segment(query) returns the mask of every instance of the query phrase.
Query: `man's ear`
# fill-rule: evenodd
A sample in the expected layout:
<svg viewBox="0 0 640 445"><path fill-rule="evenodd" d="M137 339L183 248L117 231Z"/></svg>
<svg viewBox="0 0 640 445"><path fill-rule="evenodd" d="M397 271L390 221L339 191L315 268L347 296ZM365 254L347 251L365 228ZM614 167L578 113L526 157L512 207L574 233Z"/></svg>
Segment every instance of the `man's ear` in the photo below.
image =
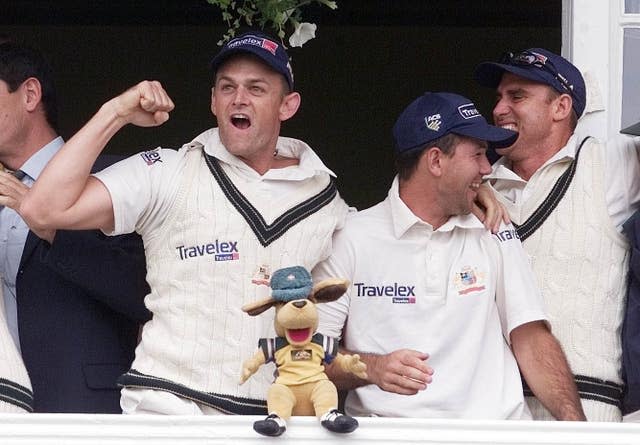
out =
<svg viewBox="0 0 640 445"><path fill-rule="evenodd" d="M215 87L214 85L211 89L211 111L214 116L217 116L216 112L215 101Z"/></svg>
<svg viewBox="0 0 640 445"><path fill-rule="evenodd" d="M439 148L434 146L429 148L424 151L419 161L422 167L427 169L433 176L440 177L442 174L442 162L445 155Z"/></svg>
<svg viewBox="0 0 640 445"><path fill-rule="evenodd" d="M31 112L35 110L41 102L42 98L42 88L39 80L33 77L30 77L24 81L20 87L24 93L26 109Z"/></svg>
<svg viewBox="0 0 640 445"><path fill-rule="evenodd" d="M334 301L341 297L346 291L350 283L348 280L337 278L329 278L331 279L326 279L316 284L313 289L312 294L309 299L315 303L324 303Z"/></svg>
<svg viewBox="0 0 640 445"><path fill-rule="evenodd" d="M554 120L560 121L566 119L571 115L572 111L572 97L568 94L561 94L554 102L553 116Z"/></svg>
<svg viewBox="0 0 640 445"><path fill-rule="evenodd" d="M283 97L281 105L280 104L279 115L280 121L285 121L294 116L298 109L301 103L301 98L300 94L296 92L292 92Z"/></svg>

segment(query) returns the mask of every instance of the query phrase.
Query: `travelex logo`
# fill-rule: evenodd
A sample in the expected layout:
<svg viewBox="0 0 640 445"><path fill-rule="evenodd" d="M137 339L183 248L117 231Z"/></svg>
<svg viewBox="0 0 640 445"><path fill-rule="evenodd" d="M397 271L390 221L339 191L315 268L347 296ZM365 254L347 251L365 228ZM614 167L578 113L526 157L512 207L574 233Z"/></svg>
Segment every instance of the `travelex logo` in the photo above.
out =
<svg viewBox="0 0 640 445"><path fill-rule="evenodd" d="M510 229L504 230L497 233L492 236L494 236L501 242L505 242L511 240L516 240L520 238L516 230L512 228Z"/></svg>
<svg viewBox="0 0 640 445"><path fill-rule="evenodd" d="M277 43L270 40L253 36L247 36L240 39L232 41L226 46L229 48L233 48L242 45L251 45L260 47L268 51L272 54L275 55L279 45Z"/></svg>
<svg viewBox="0 0 640 445"><path fill-rule="evenodd" d="M214 261L228 261L239 260L239 253L237 245L238 241L224 241L222 242L216 239L214 242L192 246L180 246L176 248L178 252L180 260L188 260L192 258L207 256L213 256Z"/></svg>
<svg viewBox="0 0 640 445"><path fill-rule="evenodd" d="M459 114L465 119L470 119L474 118L479 117L481 116L479 112L473 103L468 103L470 104L465 104L458 107Z"/></svg>
<svg viewBox="0 0 640 445"><path fill-rule="evenodd" d="M359 282L361 283L353 283L356 290L356 296L361 297L391 297L394 304L416 304L415 290L415 286L400 284L396 282L388 285L369 285Z"/></svg>

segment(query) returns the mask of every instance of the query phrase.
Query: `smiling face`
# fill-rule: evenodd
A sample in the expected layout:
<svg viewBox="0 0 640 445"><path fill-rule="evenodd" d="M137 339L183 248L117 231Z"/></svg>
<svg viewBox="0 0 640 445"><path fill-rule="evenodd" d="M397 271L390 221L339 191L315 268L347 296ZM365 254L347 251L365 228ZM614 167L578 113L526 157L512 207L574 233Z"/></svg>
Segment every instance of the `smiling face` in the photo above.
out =
<svg viewBox="0 0 640 445"><path fill-rule="evenodd" d="M300 99L298 93L287 93L284 77L270 68L256 57L248 54L240 54L231 57L218 69L212 94L211 110L217 119L221 141L229 152L240 158L252 168L262 174L271 167L272 160L280 130L281 122L288 119L296 113Z"/></svg>
<svg viewBox="0 0 640 445"><path fill-rule="evenodd" d="M493 111L494 125L519 132L519 136L515 143L509 147L496 150L498 154L506 156L513 162L521 161L529 156L531 150L539 150L548 136L553 123L553 113L555 102L560 99L549 86L514 75L510 73L505 73L497 89L497 100Z"/></svg>
<svg viewBox="0 0 640 445"><path fill-rule="evenodd" d="M477 196L477 192L483 177L491 172L491 167L486 156L487 142L467 137L459 137L460 142L456 146L451 155L445 155L442 159L442 179L439 186L440 203L446 215L465 215L471 212L472 205Z"/></svg>
<svg viewBox="0 0 640 445"><path fill-rule="evenodd" d="M290 344L296 346L304 345L310 342L314 333L318 325L318 313L315 304L307 299L300 299L291 301L276 308L276 315L274 325L276 332L279 336L285 337Z"/></svg>

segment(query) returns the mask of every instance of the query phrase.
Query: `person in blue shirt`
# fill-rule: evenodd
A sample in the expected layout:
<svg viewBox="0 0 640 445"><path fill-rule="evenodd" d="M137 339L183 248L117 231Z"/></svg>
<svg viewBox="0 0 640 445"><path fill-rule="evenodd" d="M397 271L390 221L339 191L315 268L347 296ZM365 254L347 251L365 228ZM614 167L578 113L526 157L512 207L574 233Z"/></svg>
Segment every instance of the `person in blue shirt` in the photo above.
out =
<svg viewBox="0 0 640 445"><path fill-rule="evenodd" d="M41 412L118 413L120 392L115 380L130 366L137 342L139 323L150 317L143 303L148 290L143 244L138 236L107 237L97 231L32 231L17 210L23 197L45 166L64 143L57 130L57 103L51 67L38 51L16 42L0 39L0 161L8 171L0 172L0 260L6 320L16 347L20 351L33 387L33 411ZM95 162L95 170L114 162L116 157L107 156Z"/></svg>

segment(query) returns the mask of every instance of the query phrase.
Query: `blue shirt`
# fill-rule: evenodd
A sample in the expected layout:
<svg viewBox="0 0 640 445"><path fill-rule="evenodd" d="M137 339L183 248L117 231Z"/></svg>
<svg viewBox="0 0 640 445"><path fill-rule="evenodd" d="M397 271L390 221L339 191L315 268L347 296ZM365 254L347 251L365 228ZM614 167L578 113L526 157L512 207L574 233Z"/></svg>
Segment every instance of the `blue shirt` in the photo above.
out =
<svg viewBox="0 0 640 445"><path fill-rule="evenodd" d="M0 273L2 277L2 285L5 313L8 327L18 351L20 351L20 347L17 317L16 290L16 279L29 228L19 215L12 209L0 206ZM26 161L20 168L25 174L21 182L30 187L39 176L46 165L64 143L62 137L58 137L39 150Z"/></svg>

